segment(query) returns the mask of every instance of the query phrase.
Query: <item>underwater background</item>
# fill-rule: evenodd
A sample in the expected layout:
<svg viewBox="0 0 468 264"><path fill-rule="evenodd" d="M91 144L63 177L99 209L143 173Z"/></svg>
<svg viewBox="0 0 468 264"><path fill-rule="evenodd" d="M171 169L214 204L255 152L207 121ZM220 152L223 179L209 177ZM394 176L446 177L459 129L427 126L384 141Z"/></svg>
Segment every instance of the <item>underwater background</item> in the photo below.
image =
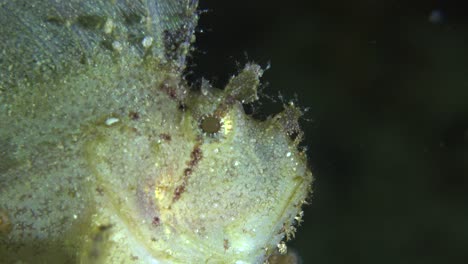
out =
<svg viewBox="0 0 468 264"><path fill-rule="evenodd" d="M309 108L302 123L311 167L315 177L313 200L305 210L305 221L291 244L305 263L467 263L468 259L468 130L468 8L460 1L293 1L248 0L224 1L207 0L199 2L203 13L199 22L199 31L187 78L196 83L202 77L214 81L216 87L222 87L233 74L248 61L252 60L265 66L271 61L271 68L264 74L265 94L277 99L280 89L284 101L295 100L300 106ZM281 110L281 101L264 98L263 104L250 110L260 117Z"/></svg>

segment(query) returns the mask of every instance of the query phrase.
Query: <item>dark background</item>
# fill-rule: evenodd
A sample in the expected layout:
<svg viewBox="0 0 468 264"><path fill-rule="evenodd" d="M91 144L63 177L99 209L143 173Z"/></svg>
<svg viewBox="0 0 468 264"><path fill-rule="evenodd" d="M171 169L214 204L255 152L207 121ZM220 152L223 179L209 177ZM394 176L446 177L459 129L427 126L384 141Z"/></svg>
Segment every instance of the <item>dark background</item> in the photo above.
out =
<svg viewBox="0 0 468 264"><path fill-rule="evenodd" d="M248 61L253 61L265 66L270 62L272 67L264 74L264 94L277 99L279 90L285 101L294 100L301 106L309 108L302 123L306 136L310 165L315 177L312 204L305 208L305 221L290 246L296 249L305 263L468 263L468 9L458 1L325 1L297 1L239 0L233 1L201 0L202 15L196 44L187 78L195 83L204 77L220 87ZM255 111L260 116L280 110L281 104L265 97ZM433 11L439 12L440 18L430 16Z"/></svg>

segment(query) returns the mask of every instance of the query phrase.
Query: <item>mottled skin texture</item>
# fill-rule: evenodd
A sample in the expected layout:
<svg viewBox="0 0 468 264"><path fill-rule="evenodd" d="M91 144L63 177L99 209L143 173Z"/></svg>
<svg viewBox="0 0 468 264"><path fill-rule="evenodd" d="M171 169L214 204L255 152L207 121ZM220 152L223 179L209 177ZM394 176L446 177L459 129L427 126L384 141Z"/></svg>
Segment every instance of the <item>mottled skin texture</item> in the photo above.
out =
<svg viewBox="0 0 468 264"><path fill-rule="evenodd" d="M91 1L73 1L48 5L41 2L2 1L0 17L12 26L3 28L0 93L0 257L8 263L19 261L30 263L262 263L272 253L283 238L293 236L302 205L310 190L312 176L306 165L305 154L297 150L298 140L291 140L290 135L300 135L297 124L300 112L294 105L285 105L285 111L261 123L244 114L242 104L255 101L262 68L250 63L221 90L209 87L201 92L190 90L182 74L196 18L195 12L196 1L148 1L144 3L120 1L98 4ZM208 130L200 123L207 117L220 123Z"/></svg>

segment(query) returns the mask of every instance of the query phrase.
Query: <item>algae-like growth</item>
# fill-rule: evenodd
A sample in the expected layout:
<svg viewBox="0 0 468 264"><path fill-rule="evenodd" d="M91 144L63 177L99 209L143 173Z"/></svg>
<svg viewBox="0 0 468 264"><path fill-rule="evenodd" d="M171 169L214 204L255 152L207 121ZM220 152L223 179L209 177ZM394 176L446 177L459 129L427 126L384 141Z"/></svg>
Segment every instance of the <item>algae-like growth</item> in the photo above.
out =
<svg viewBox="0 0 468 264"><path fill-rule="evenodd" d="M281 241L291 238L301 215L301 207L309 193L312 176L307 167L305 154L297 149L298 140L292 141L289 134L301 134L297 124L301 112L293 105L287 105L282 113L261 122L245 115L241 104L257 100L257 87L263 70L255 64L249 64L221 90L206 86L201 91L191 91L182 74L197 20L197 1L116 1L0 1L0 8L0 128L0 261L10 263L261 263L277 250L286 250Z"/></svg>

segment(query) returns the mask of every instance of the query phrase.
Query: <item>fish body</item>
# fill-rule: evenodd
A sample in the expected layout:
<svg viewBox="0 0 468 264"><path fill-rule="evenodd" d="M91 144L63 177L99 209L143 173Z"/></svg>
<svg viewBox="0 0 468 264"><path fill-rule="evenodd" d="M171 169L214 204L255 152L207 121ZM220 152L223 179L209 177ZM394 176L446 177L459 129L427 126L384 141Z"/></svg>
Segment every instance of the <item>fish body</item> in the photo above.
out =
<svg viewBox="0 0 468 264"><path fill-rule="evenodd" d="M186 56L189 52L197 19L196 1L0 1L0 39L0 259L5 263L261 263L276 251L282 240L293 235L301 207L309 193L312 179L305 154L297 149L298 141L290 137L301 133L297 123L301 113L293 104L286 105L284 111L262 122L255 120L243 112L242 104L257 100L257 88L263 71L258 65L249 64L221 90L209 87L196 91L191 90L183 77Z"/></svg>

